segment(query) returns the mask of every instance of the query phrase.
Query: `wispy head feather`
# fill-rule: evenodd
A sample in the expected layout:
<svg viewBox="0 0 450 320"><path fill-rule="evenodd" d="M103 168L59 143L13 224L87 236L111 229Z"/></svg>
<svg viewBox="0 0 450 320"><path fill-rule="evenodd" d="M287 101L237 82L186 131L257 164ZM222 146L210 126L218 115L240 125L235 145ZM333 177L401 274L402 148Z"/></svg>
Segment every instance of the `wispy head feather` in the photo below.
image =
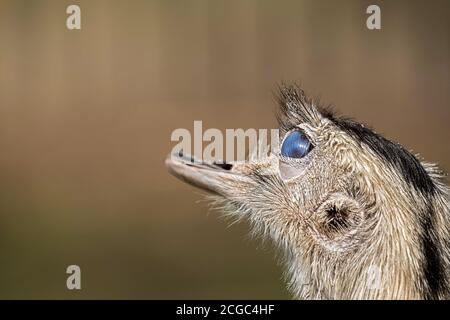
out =
<svg viewBox="0 0 450 320"><path fill-rule="evenodd" d="M277 118L281 129L285 132L290 130L300 123L308 123L314 126L318 126L323 118L326 115L331 112L315 105L313 100L306 96L305 92L297 85L283 85L279 85L279 89L276 98L279 105L279 110L277 114Z"/></svg>

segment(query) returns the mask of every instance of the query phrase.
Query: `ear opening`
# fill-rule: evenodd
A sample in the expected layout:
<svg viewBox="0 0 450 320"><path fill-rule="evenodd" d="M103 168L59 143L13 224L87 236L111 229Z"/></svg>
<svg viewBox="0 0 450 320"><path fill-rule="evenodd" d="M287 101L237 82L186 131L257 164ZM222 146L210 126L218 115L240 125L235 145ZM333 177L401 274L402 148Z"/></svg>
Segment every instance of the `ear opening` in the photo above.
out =
<svg viewBox="0 0 450 320"><path fill-rule="evenodd" d="M334 251L343 251L355 245L361 239L360 231L363 230L365 217L363 208L358 201L346 195L339 193L331 195L317 210L314 214L314 235L321 244Z"/></svg>
<svg viewBox="0 0 450 320"><path fill-rule="evenodd" d="M327 218L326 227L331 231L337 232L342 231L346 231L352 224L351 218L352 212L346 207L338 207L332 203L329 208L325 209L325 213Z"/></svg>

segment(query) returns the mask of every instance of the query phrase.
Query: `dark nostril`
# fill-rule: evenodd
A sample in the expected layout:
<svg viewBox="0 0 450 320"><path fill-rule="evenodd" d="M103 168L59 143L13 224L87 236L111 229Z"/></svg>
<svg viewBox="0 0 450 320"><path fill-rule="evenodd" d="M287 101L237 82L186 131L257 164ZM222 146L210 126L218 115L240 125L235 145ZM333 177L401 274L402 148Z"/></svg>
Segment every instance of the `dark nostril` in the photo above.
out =
<svg viewBox="0 0 450 320"><path fill-rule="evenodd" d="M216 166L217 166L225 170L231 170L233 166L232 164L222 163L216 162L212 163Z"/></svg>

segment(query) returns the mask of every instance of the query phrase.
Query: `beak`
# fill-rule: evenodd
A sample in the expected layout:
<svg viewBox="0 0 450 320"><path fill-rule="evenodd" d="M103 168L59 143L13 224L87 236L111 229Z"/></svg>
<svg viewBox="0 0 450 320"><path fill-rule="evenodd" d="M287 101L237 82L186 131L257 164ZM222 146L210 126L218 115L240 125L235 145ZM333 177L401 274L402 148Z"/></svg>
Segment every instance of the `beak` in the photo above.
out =
<svg viewBox="0 0 450 320"><path fill-rule="evenodd" d="M186 155L181 152L169 155L166 159L165 163L170 173L179 179L185 182L208 192L220 195L227 196L230 191L233 191L233 187L241 183L248 183L252 180L247 176L235 170L235 164L200 161L189 155Z"/></svg>

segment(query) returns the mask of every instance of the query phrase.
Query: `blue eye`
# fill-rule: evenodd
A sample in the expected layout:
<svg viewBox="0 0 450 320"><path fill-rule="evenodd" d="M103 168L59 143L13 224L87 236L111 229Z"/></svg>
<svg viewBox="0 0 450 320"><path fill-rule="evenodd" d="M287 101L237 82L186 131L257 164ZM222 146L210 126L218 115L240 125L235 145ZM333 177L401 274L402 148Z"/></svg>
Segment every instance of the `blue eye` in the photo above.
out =
<svg viewBox="0 0 450 320"><path fill-rule="evenodd" d="M311 149L312 145L306 136L302 131L296 130L288 134L283 143L281 149L281 154L286 157L295 158L301 158L307 155Z"/></svg>

